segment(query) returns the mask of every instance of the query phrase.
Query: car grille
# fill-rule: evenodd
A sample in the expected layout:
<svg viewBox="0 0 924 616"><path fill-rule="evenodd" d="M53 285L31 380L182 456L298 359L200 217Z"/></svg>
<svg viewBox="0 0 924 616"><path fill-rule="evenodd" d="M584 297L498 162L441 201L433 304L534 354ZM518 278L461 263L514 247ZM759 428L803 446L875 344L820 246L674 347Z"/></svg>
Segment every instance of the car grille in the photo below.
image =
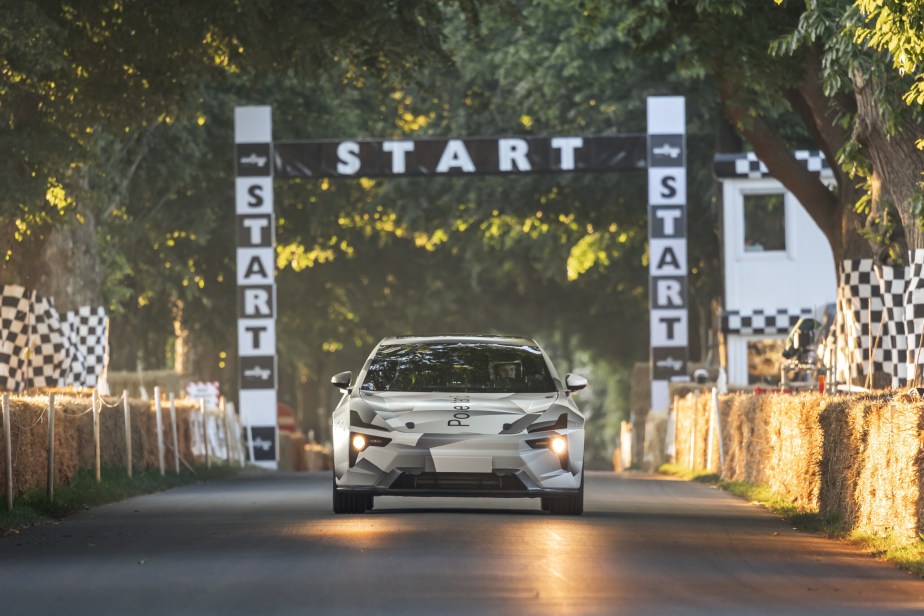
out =
<svg viewBox="0 0 924 616"><path fill-rule="evenodd" d="M444 473L426 472L421 474L402 473L389 488L395 490L418 490L489 491L493 490L504 491L525 491L526 488L520 479L514 475L497 475L490 473Z"/></svg>

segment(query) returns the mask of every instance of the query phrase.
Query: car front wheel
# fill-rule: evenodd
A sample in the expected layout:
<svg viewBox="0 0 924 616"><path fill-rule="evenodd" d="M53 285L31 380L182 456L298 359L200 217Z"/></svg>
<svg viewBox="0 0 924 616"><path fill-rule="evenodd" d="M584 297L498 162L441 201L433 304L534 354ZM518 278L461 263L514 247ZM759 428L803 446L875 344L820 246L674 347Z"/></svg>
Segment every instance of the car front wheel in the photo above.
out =
<svg viewBox="0 0 924 616"><path fill-rule="evenodd" d="M542 503L542 509L548 511L553 515L582 515L584 507L584 478L582 473L582 478L580 487L577 493L572 496L558 497L544 497L541 499Z"/></svg>
<svg viewBox="0 0 924 616"><path fill-rule="evenodd" d="M369 495L338 490L336 486L336 480L334 480L332 493L333 511L337 514L348 514L363 513L373 508L374 504L374 497Z"/></svg>

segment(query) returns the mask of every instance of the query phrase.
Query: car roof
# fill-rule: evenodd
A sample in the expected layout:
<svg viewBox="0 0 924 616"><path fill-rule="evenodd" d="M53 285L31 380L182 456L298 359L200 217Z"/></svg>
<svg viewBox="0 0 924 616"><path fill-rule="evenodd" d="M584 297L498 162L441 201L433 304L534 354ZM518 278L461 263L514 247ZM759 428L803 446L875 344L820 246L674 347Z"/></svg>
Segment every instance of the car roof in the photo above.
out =
<svg viewBox="0 0 924 616"><path fill-rule="evenodd" d="M516 346L539 346L534 340L519 336L457 334L447 334L443 335L429 335L423 336L415 335L388 337L379 342L381 346L388 346L402 344L449 343L486 343Z"/></svg>

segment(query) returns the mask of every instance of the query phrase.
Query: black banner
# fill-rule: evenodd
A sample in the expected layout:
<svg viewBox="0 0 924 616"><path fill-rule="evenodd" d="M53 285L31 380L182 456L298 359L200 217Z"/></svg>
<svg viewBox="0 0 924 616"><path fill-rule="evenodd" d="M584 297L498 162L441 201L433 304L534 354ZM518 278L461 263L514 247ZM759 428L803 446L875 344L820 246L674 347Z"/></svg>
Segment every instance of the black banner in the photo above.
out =
<svg viewBox="0 0 924 616"><path fill-rule="evenodd" d="M252 448L253 452L253 461L276 461L276 434L277 428L274 426L271 427L253 427L249 429L244 428L244 438L245 444L249 450L251 446L248 432L252 432L253 436Z"/></svg>
<svg viewBox="0 0 924 616"><path fill-rule="evenodd" d="M646 168L647 143L645 134L587 137L509 137L403 140L362 140L278 142L273 144L274 173L277 178L373 177L452 176L557 172L590 172L639 170Z"/></svg>

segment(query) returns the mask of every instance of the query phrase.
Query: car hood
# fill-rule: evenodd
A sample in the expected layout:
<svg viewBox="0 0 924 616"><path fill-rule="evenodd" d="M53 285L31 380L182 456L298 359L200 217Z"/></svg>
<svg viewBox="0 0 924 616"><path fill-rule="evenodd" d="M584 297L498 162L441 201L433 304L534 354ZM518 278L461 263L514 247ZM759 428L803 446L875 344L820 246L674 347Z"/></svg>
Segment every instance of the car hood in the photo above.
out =
<svg viewBox="0 0 924 616"><path fill-rule="evenodd" d="M391 430L420 433L441 434L495 434L520 432L556 403L559 396L555 393L529 394L517 393L488 393L466 394L386 392L361 392L360 397L366 408L377 416L375 423L385 422Z"/></svg>

